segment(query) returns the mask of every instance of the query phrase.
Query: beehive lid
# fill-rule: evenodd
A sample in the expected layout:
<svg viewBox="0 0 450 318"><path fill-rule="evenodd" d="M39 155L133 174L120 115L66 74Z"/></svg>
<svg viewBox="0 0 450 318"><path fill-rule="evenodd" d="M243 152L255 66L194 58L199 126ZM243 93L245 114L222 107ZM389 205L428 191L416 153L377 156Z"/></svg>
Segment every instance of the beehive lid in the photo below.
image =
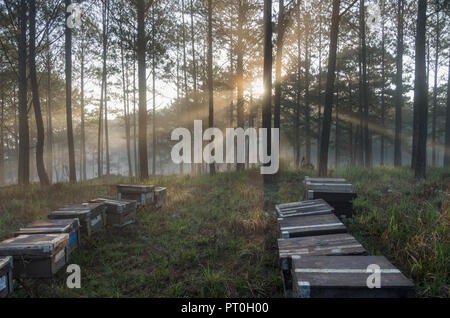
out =
<svg viewBox="0 0 450 318"><path fill-rule="evenodd" d="M290 237L298 237L329 234L346 233L347 231L343 223L333 214L323 214L321 215L295 216L283 218L278 218L278 222L283 238Z"/></svg>
<svg viewBox="0 0 450 318"><path fill-rule="evenodd" d="M395 293L403 290L411 291L413 288L413 284L383 256L310 256L296 258L292 260L292 265L294 277L294 284L300 296L305 297L366 297L384 295L382 290L391 289L390 295L395 296ZM375 265L379 266L380 272L380 276L381 288L374 288L370 289L367 285L368 277L373 274L375 270L367 267Z"/></svg>
<svg viewBox="0 0 450 318"><path fill-rule="evenodd" d="M66 233L71 230L75 228L79 228L79 220L76 218L72 219L57 219L43 220L37 221L24 227L19 229L15 234L31 234L46 233L44 232L51 233Z"/></svg>
<svg viewBox="0 0 450 318"><path fill-rule="evenodd" d="M344 183L348 183L346 179L344 178L336 178L318 177L313 177L305 176L305 180L304 178L305 183Z"/></svg>
<svg viewBox="0 0 450 318"><path fill-rule="evenodd" d="M50 256L56 248L57 249L60 245L68 245L69 238L69 234L65 233L63 234L44 234L22 235L12 238L6 240L0 243L0 255L20 256L25 255L46 255Z"/></svg>
<svg viewBox="0 0 450 318"><path fill-rule="evenodd" d="M106 205L121 206L125 207L129 205L138 202L135 200L118 200L102 198L99 198L91 200L91 202L98 202L106 204Z"/></svg>
<svg viewBox="0 0 450 318"><path fill-rule="evenodd" d="M104 206L104 203L81 203L83 204L78 204L68 205L58 209L57 210L52 212L51 215L59 215L72 216L70 215L77 216L87 214L92 212Z"/></svg>
<svg viewBox="0 0 450 318"><path fill-rule="evenodd" d="M334 212L334 208L330 206L327 202L322 199L317 199L315 200L311 200L281 204L275 206L277 212L280 217L297 216L304 215L325 214L329 214Z"/></svg>
<svg viewBox="0 0 450 318"><path fill-rule="evenodd" d="M350 234L345 233L343 234L333 234L316 236L302 237L282 239L278 239L278 249L280 258L286 257L305 256L336 255L363 255L367 253L360 243Z"/></svg>
<svg viewBox="0 0 450 318"><path fill-rule="evenodd" d="M312 190L316 192L338 193L355 193L355 190L352 184L348 183L307 183L307 190Z"/></svg>
<svg viewBox="0 0 450 318"><path fill-rule="evenodd" d="M121 192L128 193L144 193L151 192L154 190L155 186L153 185L134 185L124 184L121 184L117 185L117 190Z"/></svg>

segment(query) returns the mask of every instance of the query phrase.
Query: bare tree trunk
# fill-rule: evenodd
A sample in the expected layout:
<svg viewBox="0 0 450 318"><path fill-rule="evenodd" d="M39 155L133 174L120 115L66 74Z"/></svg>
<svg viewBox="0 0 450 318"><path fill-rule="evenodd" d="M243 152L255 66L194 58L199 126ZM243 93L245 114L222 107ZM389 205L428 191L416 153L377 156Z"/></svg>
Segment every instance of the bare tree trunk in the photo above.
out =
<svg viewBox="0 0 450 318"><path fill-rule="evenodd" d="M339 148L339 132L340 134L339 127L339 92L337 87L336 89L336 101L335 120L335 167L336 169L339 168L339 155L340 157Z"/></svg>
<svg viewBox="0 0 450 318"><path fill-rule="evenodd" d="M310 112L310 95L309 91L310 81L310 31L311 21L310 16L307 11L305 14L305 137L306 159L306 163L309 164L311 163L311 141Z"/></svg>
<svg viewBox="0 0 450 318"><path fill-rule="evenodd" d="M262 128L267 129L267 140L266 151L267 155L271 155L271 133L272 107L271 103L272 95L272 18L272 0L264 0L264 15L263 19L264 23L264 55L263 80L264 92L262 104ZM264 173L264 184L272 183L273 178L269 175Z"/></svg>
<svg viewBox="0 0 450 318"><path fill-rule="evenodd" d="M84 39L82 39L81 48L81 79L80 77L81 82L80 87L81 85L81 159L80 157L81 163L81 180L87 180L86 171L86 153L85 130L85 112L84 89L84 74L85 58L84 54L85 48Z"/></svg>
<svg viewBox="0 0 450 318"><path fill-rule="evenodd" d="M403 0L398 0L397 5L397 22L398 26L397 41L396 70L396 80L395 103L395 128L394 151L394 166L401 166L402 164L401 140L402 128L402 119L403 97L403 86L402 82L403 72L403 52L404 48L403 41L403 16L404 4Z"/></svg>
<svg viewBox="0 0 450 318"><path fill-rule="evenodd" d="M382 59L381 64L382 72L382 81L381 104L381 120L382 130L380 144L380 165L383 166L384 164L385 140L385 107L386 109L385 102L385 87L386 83L385 60L385 0L382 0L381 6L382 6L381 10L382 36L381 42L382 48Z"/></svg>
<svg viewBox="0 0 450 318"><path fill-rule="evenodd" d="M212 32L212 0L208 0L208 35L207 33L208 41L207 67L208 79L208 84L209 106L209 117L208 124L211 129L214 125L214 117L213 94L213 51L212 53L213 48L212 41L213 41ZM210 163L210 175L212 176L216 174L215 167L215 163Z"/></svg>
<svg viewBox="0 0 450 318"><path fill-rule="evenodd" d="M368 124L369 118L368 91L367 72L367 59L366 36L365 9L365 0L360 0L360 24L361 40L362 74L363 103L364 109L364 129L363 127L365 161L364 162L365 167L368 168L372 166L371 153L371 146L369 132Z"/></svg>
<svg viewBox="0 0 450 318"><path fill-rule="evenodd" d="M280 118L281 96L282 92L281 79L282 66L283 48L283 41L285 30L285 15L284 0L279 0L278 26L278 32L276 44L277 48L276 51L276 57L275 84L274 107L274 128L280 128Z"/></svg>
<svg viewBox="0 0 450 318"><path fill-rule="evenodd" d="M437 109L437 76L439 65L440 35L439 14L439 10L436 14L436 32L435 53L434 78L433 101L432 124L432 166L436 166L436 131ZM436 0L436 4L438 7L439 2Z"/></svg>
<svg viewBox="0 0 450 318"><path fill-rule="evenodd" d="M296 100L295 114L294 125L294 133L295 157L294 155L295 166L297 169L300 165L300 120L301 98L301 28L300 30L301 24L301 18L300 5L298 5L297 16L297 60L297 67Z"/></svg>
<svg viewBox="0 0 450 318"><path fill-rule="evenodd" d="M30 146L29 137L28 114L27 89L26 59L27 59L26 33L27 25L27 0L21 0L20 9L20 31L18 48L19 62L19 139L18 180L19 184L29 184L30 166L29 148Z"/></svg>
<svg viewBox="0 0 450 318"><path fill-rule="evenodd" d="M139 167L138 156L137 145L136 116L136 54L134 49L133 52L133 134L134 156L134 166L135 170L134 176L138 177ZM133 41L134 44L137 41Z"/></svg>
<svg viewBox="0 0 450 318"><path fill-rule="evenodd" d="M147 117L146 84L146 49L147 43L145 31L145 0L137 0L137 19L138 23L137 34L137 45L138 67L139 93L139 155L140 179L147 179L149 175L148 172L147 136Z"/></svg>
<svg viewBox="0 0 450 318"><path fill-rule="evenodd" d="M418 6L417 24L416 35L415 73L414 102L414 109L417 110L417 135L417 144L416 157L414 169L415 169L415 178L425 178L426 174L426 152L427 130L428 104L428 98L425 74L426 69L425 64L426 25L427 0L418 0Z"/></svg>
<svg viewBox="0 0 450 318"><path fill-rule="evenodd" d="M130 144L130 124L128 106L127 107L128 101L128 86L127 88L128 81L128 73L126 77L125 74L125 66L124 55L123 40L121 37L120 44L121 57L122 79L123 96L124 108L125 132L126 136L127 158L128 162L128 174L130 177L133 175L131 159ZM123 22L121 18L120 25L121 30L120 31L123 35L122 24ZM121 17L123 16L122 12ZM127 80L126 83L125 77Z"/></svg>
<svg viewBox="0 0 450 318"><path fill-rule="evenodd" d="M5 101L3 81L3 76L1 76L0 79L1 80L0 89L1 90L0 95L1 100L0 105L0 159L0 185L4 184L5 176L5 157L4 152L5 154L4 147L4 119Z"/></svg>
<svg viewBox="0 0 450 318"><path fill-rule="evenodd" d="M340 0L333 0L332 19L330 38L330 45L328 63L327 83L326 87L324 111L321 142L321 147L319 165L319 176L326 176L327 174L329 141L330 137L331 123L333 96L335 77L337 45L339 26L339 21L340 19L339 14Z"/></svg>
<svg viewBox="0 0 450 318"><path fill-rule="evenodd" d="M155 87L156 79L156 67L155 50L152 55L152 96L153 100L152 119L152 175L156 175L156 85ZM152 20L153 24L152 31L152 37L153 51L154 49L156 44L155 41L155 29L154 8L152 8Z"/></svg>
<svg viewBox="0 0 450 318"><path fill-rule="evenodd" d="M76 174L75 157L74 142L72 120L72 30L66 24L65 31L65 64L66 70L65 69L66 80L66 110L67 132L68 143L69 161L69 178L70 182L75 183L76 181ZM71 0L65 0L66 22L70 15L67 11L68 8L71 4Z"/></svg>
<svg viewBox="0 0 450 318"><path fill-rule="evenodd" d="M50 182L45 168L44 155L44 144L45 132L41 109L38 84L36 70L36 4L35 0L30 0L30 12L29 16L30 22L30 30L29 35L30 39L29 44L29 60L30 74L32 93L32 99L34 108L37 131L36 156L36 165L37 171L41 185L48 185Z"/></svg>
<svg viewBox="0 0 450 318"><path fill-rule="evenodd" d="M319 40L318 57L319 61L318 62L319 66L318 67L319 71L318 82L318 116L317 133L318 131L317 138L317 163L319 162L320 152L320 145L321 127L321 123L322 119L321 116L322 94L322 75L321 77L322 71L322 1L319 1Z"/></svg>
<svg viewBox="0 0 450 318"><path fill-rule="evenodd" d="M239 1L238 14L238 26L237 59L237 67L236 71L237 79L237 127L244 128L245 123L244 122L244 80L243 76L244 68L243 63L244 53L243 26L245 18L246 2L245 0ZM244 169L244 164L240 163L237 163L237 170L239 171Z"/></svg>
<svg viewBox="0 0 450 318"><path fill-rule="evenodd" d="M447 90L446 111L445 132L445 145L444 156L444 160L443 164L445 168L450 166L450 55L448 61L449 62L448 71L447 86Z"/></svg>

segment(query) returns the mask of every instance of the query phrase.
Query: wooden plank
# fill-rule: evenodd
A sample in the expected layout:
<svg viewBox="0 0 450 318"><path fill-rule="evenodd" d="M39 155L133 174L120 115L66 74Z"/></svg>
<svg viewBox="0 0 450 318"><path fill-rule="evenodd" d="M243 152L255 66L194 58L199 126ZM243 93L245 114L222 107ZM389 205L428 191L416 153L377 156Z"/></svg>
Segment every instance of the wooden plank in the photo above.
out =
<svg viewBox="0 0 450 318"><path fill-rule="evenodd" d="M329 255L333 256L348 255L367 255L366 250L358 242L354 237L349 234L343 233L345 234L335 234L316 236L295 238L283 239L278 239L278 248L281 265L284 284L285 288L285 293L289 298L292 294L292 259L298 258L300 256L324 256Z"/></svg>
<svg viewBox="0 0 450 318"><path fill-rule="evenodd" d="M301 256L292 260L292 271L294 296L302 298L345 298L408 297L414 297L414 285L397 269L384 256L311 256L303 257ZM372 265L378 265L380 269L380 288L368 288L367 281L373 282L373 271L367 269Z"/></svg>
<svg viewBox="0 0 450 318"><path fill-rule="evenodd" d="M333 208L328 203L321 199L316 200L311 200L307 201L295 202L284 204L280 204L275 206L278 216L283 217L294 216L307 215L311 215L328 214L333 213Z"/></svg>
<svg viewBox="0 0 450 318"><path fill-rule="evenodd" d="M286 218L278 218L279 229L281 233L282 238L302 237L309 236L332 234L347 233L347 229L344 225L335 215L330 213L330 214L300 216L284 217Z"/></svg>

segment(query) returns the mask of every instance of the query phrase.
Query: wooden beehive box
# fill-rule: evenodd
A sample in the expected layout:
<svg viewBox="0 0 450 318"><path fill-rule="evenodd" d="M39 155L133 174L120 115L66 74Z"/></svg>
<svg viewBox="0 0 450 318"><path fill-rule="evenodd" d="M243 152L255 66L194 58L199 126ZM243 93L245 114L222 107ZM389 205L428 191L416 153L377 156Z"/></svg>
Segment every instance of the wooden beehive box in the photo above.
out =
<svg viewBox="0 0 450 318"><path fill-rule="evenodd" d="M302 298L382 298L415 297L414 285L397 269L383 256L311 256L303 257L301 256L292 260L292 271L294 296ZM369 265L378 265L380 269L380 288L369 288L367 282L368 280L372 281L373 270L368 270Z"/></svg>
<svg viewBox="0 0 450 318"><path fill-rule="evenodd" d="M278 218L278 223L282 238L287 238L311 236L331 234L347 233L347 230L343 223L333 214L329 213L330 214L308 215L293 216L282 218Z"/></svg>
<svg viewBox="0 0 450 318"><path fill-rule="evenodd" d="M98 231L106 225L106 205L103 203L83 203L79 204L69 205L52 212L49 216L49 218L54 219L69 219L76 218L80 221L81 234L89 236Z"/></svg>
<svg viewBox="0 0 450 318"><path fill-rule="evenodd" d="M69 234L64 233L62 234L44 234L22 235L0 242L0 256L4 256L8 255L13 257L14 261L14 268L13 272L15 278L48 278L52 276L61 268L65 265L68 259L67 254L67 248L69 240Z"/></svg>
<svg viewBox="0 0 450 318"><path fill-rule="evenodd" d="M278 248L282 271L286 296L290 296L292 291L292 275L291 271L292 267L292 259L305 256L323 256L328 255L332 256L349 255L367 255L366 251L352 235L344 233L342 234L335 234L316 236L291 238L287 239L278 239Z"/></svg>
<svg viewBox="0 0 450 318"><path fill-rule="evenodd" d="M304 182L307 183L307 182L314 183L347 183L347 180L344 178L336 178L318 177L313 177L305 176Z"/></svg>
<svg viewBox="0 0 450 318"><path fill-rule="evenodd" d="M15 236L23 235L42 234L52 234L65 233L69 234L69 240L68 244L67 253L69 256L73 250L80 246L80 223L78 219L74 218L75 219L57 219L43 220L37 221L22 228L15 232Z"/></svg>
<svg viewBox="0 0 450 318"><path fill-rule="evenodd" d="M6 256L4 257L0 257L0 298L3 298L7 296L13 292L13 258L10 256Z"/></svg>
<svg viewBox="0 0 450 318"><path fill-rule="evenodd" d="M321 199L313 200L295 202L283 204L279 204L275 206L277 213L279 217L285 217L303 215L313 215L328 214L333 213L334 209L328 203Z"/></svg>
<svg viewBox="0 0 450 318"><path fill-rule="evenodd" d="M352 211L353 201L357 196L354 188L352 184L345 181L341 182L336 180L331 182L327 180L320 182L317 180L320 178L315 178L314 181L305 179L306 187L306 199L311 200L322 199L329 203L334 208L336 216L350 218L352 217Z"/></svg>
<svg viewBox="0 0 450 318"><path fill-rule="evenodd" d="M98 202L106 204L106 215L107 225L118 227L122 227L135 222L136 216L137 201L133 200L117 200L98 198L91 201L92 202Z"/></svg>
<svg viewBox="0 0 450 318"><path fill-rule="evenodd" d="M119 184L117 187L117 200L136 200L138 206L152 206L154 201L154 185L132 185Z"/></svg>
<svg viewBox="0 0 450 318"><path fill-rule="evenodd" d="M163 206L166 200L167 190L167 188L165 187L156 187L154 190L154 206L155 208L159 208Z"/></svg>

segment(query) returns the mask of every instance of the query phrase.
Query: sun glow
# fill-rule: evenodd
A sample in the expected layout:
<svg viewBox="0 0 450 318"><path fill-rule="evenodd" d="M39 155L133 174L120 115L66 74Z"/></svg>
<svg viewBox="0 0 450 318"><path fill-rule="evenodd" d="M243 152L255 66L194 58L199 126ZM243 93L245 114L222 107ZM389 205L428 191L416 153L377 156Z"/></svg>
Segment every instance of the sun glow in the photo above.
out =
<svg viewBox="0 0 450 318"><path fill-rule="evenodd" d="M262 97L264 93L264 87L262 78L259 78L250 83L249 91L252 96L257 99Z"/></svg>

